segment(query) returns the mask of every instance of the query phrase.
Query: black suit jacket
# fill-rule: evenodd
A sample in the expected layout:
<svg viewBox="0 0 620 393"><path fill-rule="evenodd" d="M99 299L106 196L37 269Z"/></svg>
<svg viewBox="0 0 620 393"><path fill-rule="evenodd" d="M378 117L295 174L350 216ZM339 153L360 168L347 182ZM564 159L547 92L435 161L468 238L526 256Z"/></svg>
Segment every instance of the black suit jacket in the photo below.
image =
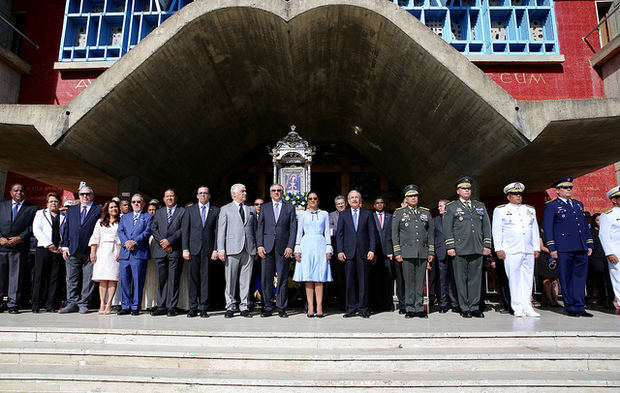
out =
<svg viewBox="0 0 620 393"><path fill-rule="evenodd" d="M444 260L446 257L446 250L445 237L443 233L442 215L439 215L432 218L434 226L434 233L435 253L436 257L440 260Z"/></svg>
<svg viewBox="0 0 620 393"><path fill-rule="evenodd" d="M170 224L167 220L167 207L160 208L156 211L151 223L151 233L156 243L151 258L162 258L167 255L174 256L180 256L182 244L181 243L182 223L185 211L186 210L182 207L177 206L171 218ZM172 252L169 254L158 244L162 239L167 239L172 248Z"/></svg>
<svg viewBox="0 0 620 393"><path fill-rule="evenodd" d="M392 232L392 215L384 211L384 215L383 229L380 225L378 216L375 210L372 214L374 220L378 238L377 247L377 253L381 253L382 255L386 256L393 253Z"/></svg>
<svg viewBox="0 0 620 393"><path fill-rule="evenodd" d="M202 252L212 253L215 248L215 244L217 237L218 218L220 209L211 204L203 228L198 202L186 209L183 217L181 239L183 250L189 250L192 255L197 255Z"/></svg>
<svg viewBox="0 0 620 393"><path fill-rule="evenodd" d="M93 203L85 218L84 223L81 223L80 212L81 214L81 205L77 205L71 206L67 209L65 223L62 229L63 233L62 240L60 246L68 248L71 255L77 252L86 255L90 254L90 250L88 243L93 232L95 225L101 214L102 206Z"/></svg>
<svg viewBox="0 0 620 393"><path fill-rule="evenodd" d="M262 205L261 212L258 217L257 236L257 247L264 247L266 253L270 253L274 248L278 254L283 255L286 248L294 249L295 245L297 224L296 217L295 208L290 204L282 202L278 220L276 223L275 218L272 201Z"/></svg>
<svg viewBox="0 0 620 393"><path fill-rule="evenodd" d="M376 251L377 236L375 224L370 211L362 208L359 208L358 227L356 232L353 220L351 208L341 212L338 220L337 233L337 253L344 252L347 259L353 259L358 255L361 259L365 258L369 251Z"/></svg>
<svg viewBox="0 0 620 393"><path fill-rule="evenodd" d="M30 239L32 236L32 223L37 210L36 206L24 201L14 221L12 215L12 199L0 201L0 237L8 238L17 236L23 239L21 243L12 247L6 247L0 246L0 250L5 252L10 250L17 251L28 251L30 246Z"/></svg>

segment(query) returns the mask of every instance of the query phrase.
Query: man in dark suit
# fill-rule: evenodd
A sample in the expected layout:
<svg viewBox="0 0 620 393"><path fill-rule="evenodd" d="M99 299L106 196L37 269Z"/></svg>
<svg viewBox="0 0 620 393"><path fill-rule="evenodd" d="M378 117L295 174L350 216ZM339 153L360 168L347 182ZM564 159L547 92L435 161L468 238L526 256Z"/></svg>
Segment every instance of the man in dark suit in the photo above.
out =
<svg viewBox="0 0 620 393"><path fill-rule="evenodd" d="M147 261L150 257L149 240L151 232L151 226L152 216L144 211L145 202L142 195L136 193L131 198L131 204L133 211L122 216L118 228L118 235L122 245L119 254L121 298L121 310L116 314L125 315L130 313L134 316L139 315L146 273Z"/></svg>
<svg viewBox="0 0 620 393"><path fill-rule="evenodd" d="M349 209L341 213L338 220L337 233L337 241L338 259L345 264L346 288L346 312L342 317L349 318L358 313L364 318L369 318L370 314L368 309L369 293L368 281L371 261L374 259L377 237L375 225L370 211L361 208L362 197L358 190L351 190L348 195Z"/></svg>
<svg viewBox="0 0 620 393"><path fill-rule="evenodd" d="M345 310L345 282L344 265L338 261L336 253L333 254L330 264L330 267L334 281L327 287L332 289L332 297L335 298L340 309ZM337 250L337 241L336 236L338 220L340 213L346 209L346 198L340 195L335 198L334 202L336 210L329 213L329 220L331 239L331 243L334 249Z"/></svg>
<svg viewBox="0 0 620 393"><path fill-rule="evenodd" d="M189 261L189 303L190 309L187 315L190 318L196 317L200 311L200 317L204 318L208 317L207 309L209 305L209 288L210 275L213 271L213 264L217 263L216 237L219 212L219 208L210 205L210 197L209 188L201 185L197 190L197 203L187 208L183 220L181 241L182 239L183 258Z"/></svg>
<svg viewBox="0 0 620 393"><path fill-rule="evenodd" d="M376 255L376 261L371 267L371 292L373 295L370 300L373 309L377 311L394 311L393 299L394 285L392 264L393 256L392 234L391 230L392 220L392 215L385 212L385 203L383 197L376 197L374 203L374 208L373 217L378 237ZM397 278L397 292L403 288Z"/></svg>
<svg viewBox="0 0 620 393"><path fill-rule="evenodd" d="M20 294L20 281L21 273L24 268L32 234L32 224L37 207L25 201L25 187L17 182L10 187L11 199L0 202L0 312L3 312L7 307L2 300L8 294L8 307L9 313L17 314Z"/></svg>
<svg viewBox="0 0 620 393"><path fill-rule="evenodd" d="M442 218L446 211L446 207L448 200L443 199L438 202L438 209L440 214L432 218L434 226L435 260L432 264L432 268L429 274L429 281L433 282L438 280L439 292L438 300L439 304L439 313L446 313L450 308L455 312L460 313L454 280L452 264L452 258L448 256L443 231L443 223Z"/></svg>
<svg viewBox="0 0 620 393"><path fill-rule="evenodd" d="M277 273L276 306L280 317L287 318L286 308L288 301L287 293L290 262L295 244L297 226L295 209L292 205L282 202L283 188L280 184L273 184L270 188L271 201L262 206L258 219L258 224L256 236L257 240L257 253L263 261L261 271L261 285L264 307L261 317L271 316L273 308L272 301L274 272L274 268Z"/></svg>
<svg viewBox="0 0 620 393"><path fill-rule="evenodd" d="M156 243L152 257L157 264L158 272L158 287L157 308L151 315L164 315L173 316L177 315L176 308L179 296L179 284L183 266L183 260L181 256L181 243L182 221L186 209L177 206L177 196L174 189L169 189L164 192L165 207L157 210L151 222L151 232Z"/></svg>
<svg viewBox="0 0 620 393"><path fill-rule="evenodd" d="M58 313L68 313L78 311L83 314L88 312L88 303L94 291L94 283L91 279L93 266L90 260L90 249L88 244L96 223L100 216L102 206L93 204L94 194L93 189L82 182L78 190L80 204L72 206L67 209L61 244L63 251L63 257L66 261L67 300L64 307Z"/></svg>

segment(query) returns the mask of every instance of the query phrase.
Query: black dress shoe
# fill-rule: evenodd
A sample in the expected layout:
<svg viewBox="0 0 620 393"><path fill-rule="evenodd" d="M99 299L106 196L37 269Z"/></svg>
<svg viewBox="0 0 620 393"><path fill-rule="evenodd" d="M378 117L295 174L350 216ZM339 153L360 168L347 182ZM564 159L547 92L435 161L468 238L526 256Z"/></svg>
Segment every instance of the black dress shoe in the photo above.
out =
<svg viewBox="0 0 620 393"><path fill-rule="evenodd" d="M366 319L370 317L370 313L368 312L363 312L365 313L360 313L360 315L362 318L366 318Z"/></svg>
<svg viewBox="0 0 620 393"><path fill-rule="evenodd" d="M117 315L127 315L131 313L132 312L128 309L122 309L117 312Z"/></svg>
<svg viewBox="0 0 620 393"><path fill-rule="evenodd" d="M467 311L466 312L462 312L461 314L463 318L472 318L472 313Z"/></svg>
<svg viewBox="0 0 620 393"><path fill-rule="evenodd" d="M428 314L426 312L422 311L417 313L416 312L416 316L420 318L428 318Z"/></svg>
<svg viewBox="0 0 620 393"><path fill-rule="evenodd" d="M201 312L200 310L200 317L203 318L208 318L209 316L206 310L202 310Z"/></svg>
<svg viewBox="0 0 620 393"><path fill-rule="evenodd" d="M197 310L195 309L190 309L188 313L187 312L187 317L189 318L193 318L197 316L198 314Z"/></svg>
<svg viewBox="0 0 620 393"><path fill-rule="evenodd" d="M224 316L226 317L224 318L232 318L234 314L235 313L231 310L227 310Z"/></svg>
<svg viewBox="0 0 620 393"><path fill-rule="evenodd" d="M151 312L152 317L153 316L167 315L167 310L165 309L157 309Z"/></svg>
<svg viewBox="0 0 620 393"><path fill-rule="evenodd" d="M261 313L261 317L263 317L263 318L272 316L272 311L264 311Z"/></svg>
<svg viewBox="0 0 620 393"><path fill-rule="evenodd" d="M401 314L406 314L406 309L399 309L399 314L403 315Z"/></svg>
<svg viewBox="0 0 620 393"><path fill-rule="evenodd" d="M0 304L0 313L2 313L6 310L8 309L7 304L3 302L1 303Z"/></svg>
<svg viewBox="0 0 620 393"><path fill-rule="evenodd" d="M479 318L483 318L485 317L483 312L479 310L476 310L471 313L471 315L474 317Z"/></svg>
<svg viewBox="0 0 620 393"><path fill-rule="evenodd" d="M324 314L316 314L314 315L318 318L323 318L327 315L323 313Z"/></svg>
<svg viewBox="0 0 620 393"><path fill-rule="evenodd" d="M19 314L19 311L17 307L9 307L8 312L10 314Z"/></svg>
<svg viewBox="0 0 620 393"><path fill-rule="evenodd" d="M584 310L584 311L577 312L579 313L577 314L581 317L593 317L593 314L590 313Z"/></svg>
<svg viewBox="0 0 620 393"><path fill-rule="evenodd" d="M343 313L343 318L349 318L354 316L357 314L354 312L349 312L344 314Z"/></svg>
<svg viewBox="0 0 620 393"><path fill-rule="evenodd" d="M447 307L440 307L439 309L439 313L447 313L448 309Z"/></svg>
<svg viewBox="0 0 620 393"><path fill-rule="evenodd" d="M252 318L252 316L249 310L244 310L242 311L241 312L241 316L247 318Z"/></svg>
<svg viewBox="0 0 620 393"><path fill-rule="evenodd" d="M33 308L32 311L34 313L39 313L40 311L40 309L38 308Z"/></svg>
<svg viewBox="0 0 620 393"><path fill-rule="evenodd" d="M568 311L566 312L568 316L573 317L578 317L581 315L577 312L573 311Z"/></svg>
<svg viewBox="0 0 620 393"><path fill-rule="evenodd" d="M279 317L282 318L288 318L288 315L286 311L284 310L279 310L278 313Z"/></svg>
<svg viewBox="0 0 620 393"><path fill-rule="evenodd" d="M408 319L414 318L415 317L415 313L413 312L406 312L405 314L405 318Z"/></svg>
<svg viewBox="0 0 620 393"><path fill-rule="evenodd" d="M502 307L503 308L499 309L499 313L502 314L509 314L511 313L510 309Z"/></svg>
<svg viewBox="0 0 620 393"><path fill-rule="evenodd" d="M169 317L173 317L178 315L177 311L173 309L174 310L168 310L167 312L167 316Z"/></svg>
<svg viewBox="0 0 620 393"><path fill-rule="evenodd" d="M136 316L140 315L140 311L138 310L132 310L131 313L132 316Z"/></svg>

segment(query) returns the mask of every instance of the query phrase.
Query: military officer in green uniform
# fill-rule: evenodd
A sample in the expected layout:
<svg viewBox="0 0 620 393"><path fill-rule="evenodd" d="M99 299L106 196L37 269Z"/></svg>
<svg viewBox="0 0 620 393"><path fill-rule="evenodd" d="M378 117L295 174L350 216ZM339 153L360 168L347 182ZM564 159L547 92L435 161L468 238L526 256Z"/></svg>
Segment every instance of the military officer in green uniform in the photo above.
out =
<svg viewBox="0 0 620 393"><path fill-rule="evenodd" d="M406 311L405 318L411 318L415 317L428 318L424 308L424 286L426 273L434 257L434 228L429 209L418 206L419 194L419 187L412 184L404 188L406 206L400 208L395 211L392 222L392 232L393 250L397 263L402 263L403 276L405 284L405 301Z"/></svg>
<svg viewBox="0 0 620 393"><path fill-rule="evenodd" d="M465 318L477 317L484 318L484 314L478 307L481 291L483 255L491 255L491 223L484 204L471 198L472 177L462 177L456 184L458 199L447 204L445 213L443 217L443 228L448 256L454 257L454 273L461 315Z"/></svg>

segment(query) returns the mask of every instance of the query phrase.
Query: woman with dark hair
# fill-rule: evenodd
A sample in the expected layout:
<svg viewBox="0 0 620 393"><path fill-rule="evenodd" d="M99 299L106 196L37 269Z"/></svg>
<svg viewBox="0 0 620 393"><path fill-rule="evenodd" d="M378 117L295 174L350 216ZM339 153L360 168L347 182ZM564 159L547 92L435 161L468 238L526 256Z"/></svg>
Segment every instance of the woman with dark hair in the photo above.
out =
<svg viewBox="0 0 620 393"><path fill-rule="evenodd" d="M323 293L323 283L333 281L329 263L332 253L330 230L328 213L317 208L319 204L318 195L314 192L309 192L307 196L308 202L307 210L301 213L299 217L295 250L295 258L297 262L295 269L293 280L299 282L305 282L306 295L308 304L307 316L310 318L314 317L323 318L324 314L322 305ZM314 303L316 295L316 314Z"/></svg>
<svg viewBox="0 0 620 393"><path fill-rule="evenodd" d="M593 282L593 287L596 288L597 296L597 306L603 308L613 308L613 301L615 297L610 278L609 269L606 256L600 241L599 234L600 226L599 221L601 213L595 213L592 217L590 229L594 244L593 251L589 258L590 272Z"/></svg>
<svg viewBox="0 0 620 393"><path fill-rule="evenodd" d="M65 275L65 265L62 256L62 251L59 247L65 216L59 212L61 199L56 193L48 193L46 197L47 207L36 212L32 226L34 235L37 241L37 247L35 253L35 260L32 290L32 312L38 313L41 305L45 303L46 311L51 312L59 306L60 300L60 291Z"/></svg>
<svg viewBox="0 0 620 393"><path fill-rule="evenodd" d="M115 201L109 201L104 206L100 218L95 225L94 230L89 242L89 246L91 247L90 258L93 265L93 273L92 280L99 283L100 306L98 314L110 314L112 301L120 278L120 272L118 258L121 245L117 232L120 216L120 204Z"/></svg>

